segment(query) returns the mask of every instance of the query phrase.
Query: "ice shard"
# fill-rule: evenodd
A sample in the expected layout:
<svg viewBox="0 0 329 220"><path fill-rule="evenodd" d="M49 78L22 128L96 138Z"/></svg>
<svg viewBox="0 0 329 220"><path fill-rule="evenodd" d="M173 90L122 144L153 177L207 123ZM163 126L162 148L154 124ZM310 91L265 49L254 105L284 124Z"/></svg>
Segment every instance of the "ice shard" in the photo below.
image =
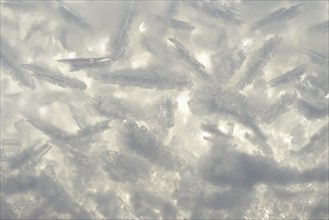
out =
<svg viewBox="0 0 329 220"><path fill-rule="evenodd" d="M168 97L166 97L161 101L160 108L158 122L161 125L165 128L170 128L174 126L175 122L175 111L177 107L177 103L172 100Z"/></svg>
<svg viewBox="0 0 329 220"><path fill-rule="evenodd" d="M287 7L281 8L271 13L260 20L254 23L253 28L251 29L255 30L259 29L276 22L280 22L290 20L300 14L300 8L304 5L302 4L297 4L289 7Z"/></svg>
<svg viewBox="0 0 329 220"><path fill-rule="evenodd" d="M14 157L10 158L9 165L12 170L19 169L27 169L27 168L32 166L36 163L42 158L42 156L46 154L52 147L48 143L41 146L37 146L29 147L16 155Z"/></svg>
<svg viewBox="0 0 329 220"><path fill-rule="evenodd" d="M171 37L167 39L172 42L175 46L175 49L179 57L185 61L187 63L194 69L197 76L204 80L209 78L208 74L206 73L205 66L197 60L194 57L188 49L182 44L177 40L175 38L171 38Z"/></svg>
<svg viewBox="0 0 329 220"><path fill-rule="evenodd" d="M137 87L149 89L155 89L159 90L174 89L180 90L187 87L191 86L191 81L184 76L179 74L169 73L163 73L154 69L127 69L123 70L119 70L108 73L94 75L93 78L107 84L116 84L125 87L131 86L132 87Z"/></svg>
<svg viewBox="0 0 329 220"><path fill-rule="evenodd" d="M83 17L82 17L68 5L64 2L61 0L56 0L57 4L58 2L58 7L59 11L63 17L66 21L72 22L81 27L87 29L92 29L92 28Z"/></svg>
<svg viewBox="0 0 329 220"><path fill-rule="evenodd" d="M22 64L21 67L28 70L33 72L33 74L37 79L56 85L61 87L66 88L66 87L75 89L84 90L88 87L87 86L84 82L79 80L75 78L65 76L60 73L54 72L46 69L38 65L32 64Z"/></svg>
<svg viewBox="0 0 329 220"><path fill-rule="evenodd" d="M242 22L239 14L237 13L235 9L227 7L219 1L207 1L205 0L201 2L189 2L192 6L196 8L201 10L209 16L217 19L225 23L230 24L237 25L241 25Z"/></svg>
<svg viewBox="0 0 329 220"><path fill-rule="evenodd" d="M86 127L86 122L81 111L80 112L77 108L70 104L68 104L68 106L70 110L71 114L72 112L72 117L76 123L79 128L81 129L85 127Z"/></svg>
<svg viewBox="0 0 329 220"><path fill-rule="evenodd" d="M224 116L234 120L239 123L253 131L255 135L262 139L266 139L266 135L263 132L258 125L259 122L257 112L245 101L245 97L234 89L212 88L205 87L201 89L203 90L196 91L193 96L189 103L190 108L193 113L200 115L215 114L219 116Z"/></svg>
<svg viewBox="0 0 329 220"><path fill-rule="evenodd" d="M305 73L306 69L306 65L299 65L293 69L288 71L285 73L277 77L276 77L269 81L269 84L273 87L284 85L291 83L293 83L297 80L301 78L301 76Z"/></svg>
<svg viewBox="0 0 329 220"><path fill-rule="evenodd" d="M71 73L73 71L77 71L87 69L98 69L102 68L109 67L111 66L112 60L109 58L111 57L98 57L94 58L76 58L60 59L56 61L67 64L69 64L71 69L70 68Z"/></svg>
<svg viewBox="0 0 329 220"><path fill-rule="evenodd" d="M111 60L116 61L120 59L124 56L126 52L126 48L128 44L129 40L128 32L132 14L134 6L134 0L133 0L129 2L129 8L128 10L125 14L125 16L120 26L118 27L119 31L114 38L114 39L111 44Z"/></svg>
<svg viewBox="0 0 329 220"><path fill-rule="evenodd" d="M191 31L195 29L195 27L190 24L190 23L176 19L172 18L169 21L169 27L170 27L177 30L186 31Z"/></svg>
<svg viewBox="0 0 329 220"><path fill-rule="evenodd" d="M277 48L282 40L282 38L280 37L273 37L269 39L268 39L258 51L249 64L246 71L242 77L241 78L239 83L238 84L239 89L243 89L251 83L252 83L256 76L260 74L262 70L268 63L273 56L276 48Z"/></svg>
<svg viewBox="0 0 329 220"><path fill-rule="evenodd" d="M55 126L39 118L28 113L22 113L22 115L28 123L29 123L38 130L40 131L51 138L59 139L63 139L68 136L67 132L66 132Z"/></svg>
<svg viewBox="0 0 329 220"><path fill-rule="evenodd" d="M328 55L323 54L313 50L309 49L303 49L302 52L303 53L307 55L313 63L321 66L326 66L324 67L328 66L329 60Z"/></svg>
<svg viewBox="0 0 329 220"><path fill-rule="evenodd" d="M281 95L280 99L281 100L271 106L267 109L262 117L262 118L265 122L269 124L271 123L283 114L289 110L289 107L297 101L297 92L294 90L290 91L288 91Z"/></svg>
<svg viewBox="0 0 329 220"><path fill-rule="evenodd" d="M236 50L235 50L233 55L230 61L229 62L229 69L228 74L229 80L235 73L235 72L239 70L245 61L246 59L246 52L242 49L238 49Z"/></svg>
<svg viewBox="0 0 329 220"><path fill-rule="evenodd" d="M12 79L18 83L18 85L31 88L31 89L35 89L35 84L32 77L21 69L20 70L19 66L14 63L13 59L14 59L18 56L11 50L13 50L6 41L4 37L0 35L1 47L1 53L0 60L1 68L1 72L8 74ZM5 54L7 50L8 54Z"/></svg>
<svg viewBox="0 0 329 220"><path fill-rule="evenodd" d="M30 9L34 6L31 5L32 2L18 1L8 0L4 0L0 2L0 4L7 7L11 7L17 9L24 9L28 8Z"/></svg>
<svg viewBox="0 0 329 220"><path fill-rule="evenodd" d="M102 121L90 126L87 126L81 129L77 132L76 133L67 135L63 141L73 147L80 147L91 143L95 141L95 138L97 135L102 133L110 128L108 124L110 124L109 123L108 119L107 121Z"/></svg>
<svg viewBox="0 0 329 220"><path fill-rule="evenodd" d="M32 78L26 73L18 67L13 64L1 51L1 69L3 69L5 73L8 73L13 79L13 80L17 81L19 85L32 88L33 89L35 88L35 84Z"/></svg>

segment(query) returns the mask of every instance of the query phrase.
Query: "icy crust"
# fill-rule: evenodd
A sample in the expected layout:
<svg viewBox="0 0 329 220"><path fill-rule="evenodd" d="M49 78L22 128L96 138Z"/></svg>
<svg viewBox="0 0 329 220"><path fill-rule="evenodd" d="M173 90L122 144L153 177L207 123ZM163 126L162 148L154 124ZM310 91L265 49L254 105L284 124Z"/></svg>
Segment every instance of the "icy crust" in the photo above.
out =
<svg viewBox="0 0 329 220"><path fill-rule="evenodd" d="M262 1L96 1L91 4L81 1L23 1L1 0L1 164L1 219L328 219L328 91L328 5L326 1L306 2Z"/></svg>

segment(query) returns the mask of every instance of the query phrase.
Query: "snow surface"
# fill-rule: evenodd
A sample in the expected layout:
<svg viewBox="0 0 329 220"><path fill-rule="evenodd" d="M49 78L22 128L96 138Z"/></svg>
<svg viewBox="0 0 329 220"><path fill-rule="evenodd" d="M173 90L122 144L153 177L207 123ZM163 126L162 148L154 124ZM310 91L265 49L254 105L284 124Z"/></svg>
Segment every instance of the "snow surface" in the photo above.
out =
<svg viewBox="0 0 329 220"><path fill-rule="evenodd" d="M327 1L88 1L57 1L1 0L1 219L328 219L328 40L328 15L329 5Z"/></svg>

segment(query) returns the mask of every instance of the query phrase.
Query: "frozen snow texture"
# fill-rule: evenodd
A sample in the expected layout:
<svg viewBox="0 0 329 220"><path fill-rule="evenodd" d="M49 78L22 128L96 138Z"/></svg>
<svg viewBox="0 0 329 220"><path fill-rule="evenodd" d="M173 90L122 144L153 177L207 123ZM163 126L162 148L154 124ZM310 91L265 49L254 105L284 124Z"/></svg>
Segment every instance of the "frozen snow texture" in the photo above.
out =
<svg viewBox="0 0 329 220"><path fill-rule="evenodd" d="M329 96L328 67L328 1L226 1L222 0L186 1L80 1L61 0L47 1L0 0L1 13L1 171L1 219L328 219L328 100Z"/></svg>

